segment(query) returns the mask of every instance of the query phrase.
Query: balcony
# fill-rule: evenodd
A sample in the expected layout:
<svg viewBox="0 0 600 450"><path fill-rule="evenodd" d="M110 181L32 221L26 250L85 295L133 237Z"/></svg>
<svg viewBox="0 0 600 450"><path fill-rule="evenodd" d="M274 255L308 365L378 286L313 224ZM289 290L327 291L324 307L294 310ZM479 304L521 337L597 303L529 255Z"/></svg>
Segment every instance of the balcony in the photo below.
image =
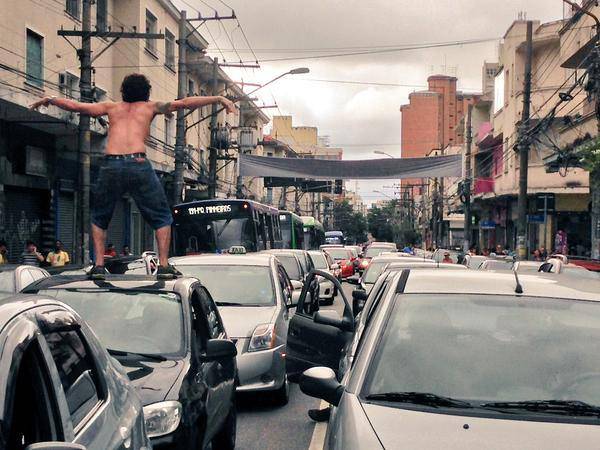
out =
<svg viewBox="0 0 600 450"><path fill-rule="evenodd" d="M494 192L494 179L489 177L480 177L475 180L474 187L473 195L477 195Z"/></svg>

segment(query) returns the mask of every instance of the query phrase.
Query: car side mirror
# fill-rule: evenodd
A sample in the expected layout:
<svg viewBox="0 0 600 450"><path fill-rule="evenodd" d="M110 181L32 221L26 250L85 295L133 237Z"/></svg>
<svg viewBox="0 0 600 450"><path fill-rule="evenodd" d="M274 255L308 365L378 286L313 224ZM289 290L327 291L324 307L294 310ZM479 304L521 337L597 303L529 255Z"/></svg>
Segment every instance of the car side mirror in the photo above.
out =
<svg viewBox="0 0 600 450"><path fill-rule="evenodd" d="M304 285L305 284L298 280L290 280L291 284L292 287L294 291L302 290L302 289Z"/></svg>
<svg viewBox="0 0 600 450"><path fill-rule="evenodd" d="M86 450L86 447L80 444L69 442L41 442L28 445L24 450Z"/></svg>
<svg viewBox="0 0 600 450"><path fill-rule="evenodd" d="M343 331L353 331L353 324L348 320L344 318L341 318L337 312L332 310L322 310L315 313L313 320L316 323L335 327Z"/></svg>
<svg viewBox="0 0 600 450"><path fill-rule="evenodd" d="M353 311L355 317L358 313L362 311L368 297L368 293L364 290L359 288L360 289L356 289L352 292L353 302Z"/></svg>
<svg viewBox="0 0 600 450"><path fill-rule="evenodd" d="M331 266L331 270L336 270L340 269L340 265L337 263L336 263Z"/></svg>
<svg viewBox="0 0 600 450"><path fill-rule="evenodd" d="M207 361L213 361L235 357L237 354L237 350L235 344L231 341L227 339L210 339L207 343L206 353L203 355L203 359Z"/></svg>
<svg viewBox="0 0 600 450"><path fill-rule="evenodd" d="M304 371L300 378L299 385L302 392L307 395L324 400L335 406L339 405L344 389L337 379L334 371L327 367L315 367Z"/></svg>

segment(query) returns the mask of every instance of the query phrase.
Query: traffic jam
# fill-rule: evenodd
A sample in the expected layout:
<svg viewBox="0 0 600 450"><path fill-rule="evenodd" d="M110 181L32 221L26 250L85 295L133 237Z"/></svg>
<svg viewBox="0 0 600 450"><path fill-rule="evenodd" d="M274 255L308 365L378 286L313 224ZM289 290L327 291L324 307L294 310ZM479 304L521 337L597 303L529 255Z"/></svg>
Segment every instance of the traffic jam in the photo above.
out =
<svg viewBox="0 0 600 450"><path fill-rule="evenodd" d="M157 256L151 253L107 259L105 279L90 279L87 268L70 265L54 270L25 265L0 267L0 449L238 449L249 407L241 418L238 402L267 404L268 414L283 415L299 397L310 399L313 409L292 413L309 426L312 439L304 448L353 449L597 448L600 437L600 276L555 254L537 262L518 261L509 255L478 256L448 248L430 252L411 246L385 242L349 243L340 231L325 231L319 221L252 201L227 199L190 202L174 207L172 255L169 261L182 275L169 280L157 274ZM287 430L281 431L288 443L264 448L294 448ZM262 434L277 433L265 422Z"/></svg>

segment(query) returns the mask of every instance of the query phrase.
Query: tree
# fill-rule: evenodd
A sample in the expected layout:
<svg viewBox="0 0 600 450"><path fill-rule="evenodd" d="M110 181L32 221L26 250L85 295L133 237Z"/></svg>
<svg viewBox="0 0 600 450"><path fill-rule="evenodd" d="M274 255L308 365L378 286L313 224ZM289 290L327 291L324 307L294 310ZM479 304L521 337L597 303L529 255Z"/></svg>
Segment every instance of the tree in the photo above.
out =
<svg viewBox="0 0 600 450"><path fill-rule="evenodd" d="M350 204L346 199L344 201L335 203L333 210L333 216L335 227L338 230L342 231L348 240L354 242L363 242L367 240L367 222L365 217L362 213L355 212Z"/></svg>

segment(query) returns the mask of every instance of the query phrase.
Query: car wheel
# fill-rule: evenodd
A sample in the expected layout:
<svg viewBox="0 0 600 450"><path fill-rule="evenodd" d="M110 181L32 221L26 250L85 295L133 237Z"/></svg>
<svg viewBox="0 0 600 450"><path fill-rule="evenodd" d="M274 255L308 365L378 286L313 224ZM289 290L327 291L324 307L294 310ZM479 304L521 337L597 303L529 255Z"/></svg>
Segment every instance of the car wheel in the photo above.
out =
<svg viewBox="0 0 600 450"><path fill-rule="evenodd" d="M235 402L231 402L230 411L224 424L221 429L211 442L213 449L234 450L236 442L237 416L236 407Z"/></svg>
<svg viewBox="0 0 600 450"><path fill-rule="evenodd" d="M273 401L277 406L285 406L289 401L289 392L290 388L288 379L286 375L284 382L281 387L272 393L272 397Z"/></svg>

